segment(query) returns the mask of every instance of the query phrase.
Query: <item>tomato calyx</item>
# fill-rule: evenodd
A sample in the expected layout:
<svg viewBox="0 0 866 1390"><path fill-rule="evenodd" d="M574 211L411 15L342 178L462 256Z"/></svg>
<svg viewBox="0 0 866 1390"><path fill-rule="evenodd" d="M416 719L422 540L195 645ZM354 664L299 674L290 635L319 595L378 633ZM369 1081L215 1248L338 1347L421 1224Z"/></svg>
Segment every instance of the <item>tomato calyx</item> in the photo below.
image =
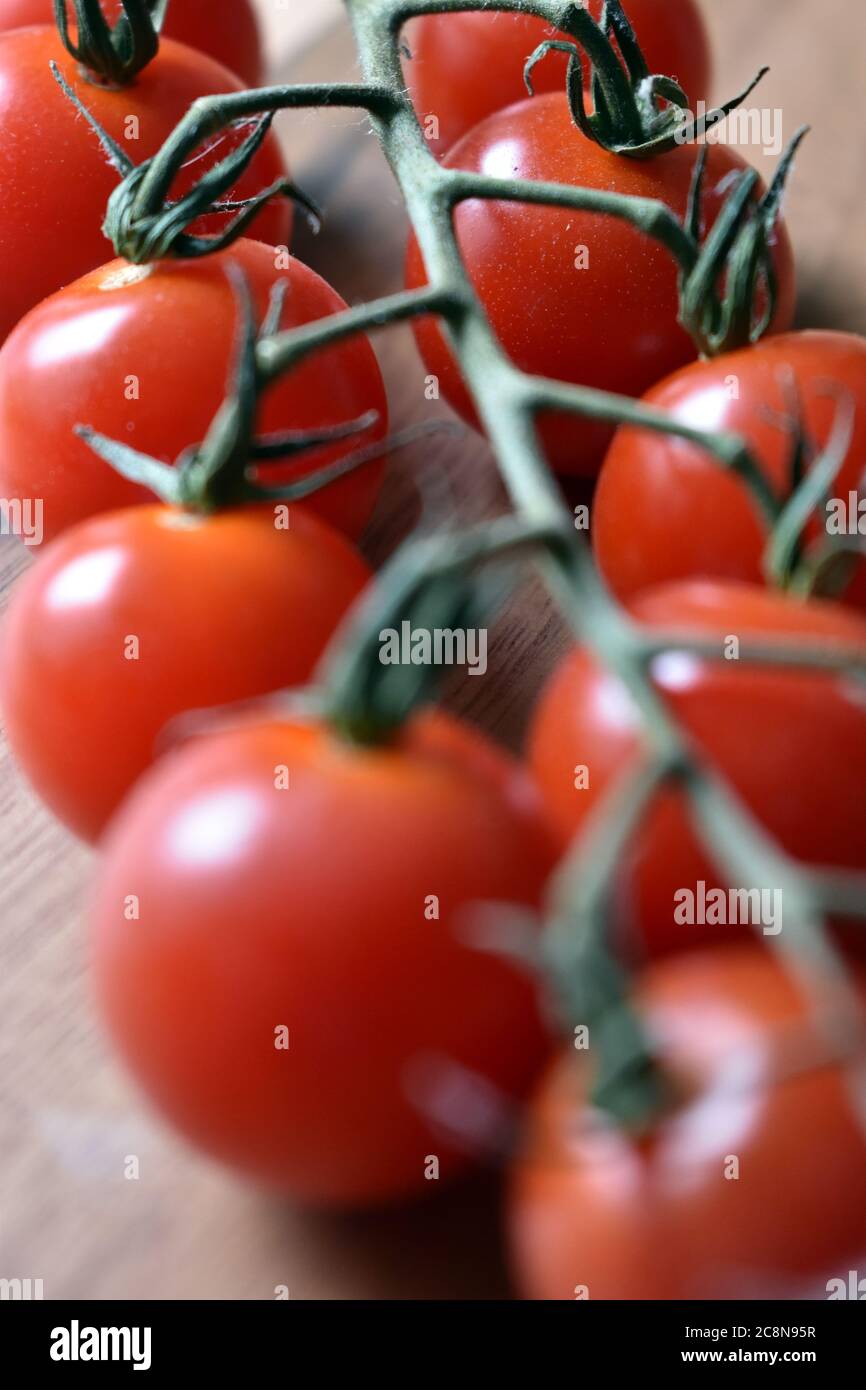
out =
<svg viewBox="0 0 866 1390"><path fill-rule="evenodd" d="M784 370L779 387L788 404L783 414L767 411L774 424L789 435L788 486L782 493L772 485L758 459L748 449L727 459L719 449L707 448L717 465L725 468L745 485L767 536L762 565L767 586L797 597L836 599L843 595L866 553L860 535L830 534L822 523L833 487L850 454L856 414L855 403L850 393L828 388L822 393L836 402L836 412L825 444L820 448L808 432L803 405L793 373ZM820 538L810 541L807 531L816 517L822 522Z"/></svg>
<svg viewBox="0 0 866 1390"><path fill-rule="evenodd" d="M230 246L241 237L263 206L276 197L286 197L302 208L315 232L319 230L322 215L314 202L291 180L283 177L251 198L238 200L224 198L250 165L270 131L274 112L255 117L249 134L229 154L205 171L189 191L176 201L167 196L173 172L155 200L146 195L157 157L135 164L99 123L64 78L56 64L50 64L52 74L67 99L89 123L107 157L120 176L120 182L109 198L102 230L115 247L116 254L133 264L146 264L171 257L193 258L215 253ZM217 213L235 214L219 234L207 237L189 236L186 229L202 216Z"/></svg>
<svg viewBox="0 0 866 1390"><path fill-rule="evenodd" d="M184 452L173 466L141 453L86 426L78 426L75 432L94 453L127 479L149 489L163 502L186 510L206 513L241 505L299 502L383 454L389 442L360 450L332 466L315 471L298 480L271 487L254 482L249 473L262 463L288 460L366 432L378 422L378 412L371 411L356 419L318 430L285 432L255 437L243 453L244 465L238 470L236 451L195 445Z"/></svg>
<svg viewBox="0 0 866 1390"><path fill-rule="evenodd" d="M759 176L750 168L738 176L708 236L700 245L702 192L707 160L706 145L696 162L684 228L699 249L693 267L680 269L680 322L691 335L703 356L713 357L759 341L773 321L777 300L777 288L773 264L772 239L797 151L810 129L805 125L796 132L783 155L775 175L764 196L756 204L753 195Z"/></svg>
<svg viewBox="0 0 866 1390"><path fill-rule="evenodd" d="M106 19L99 0L73 0L77 35L73 42L69 25L68 0L54 0L55 16L61 40L72 58L76 60L88 80L117 87L128 85L158 54L161 29L170 0L121 0L123 12L112 26Z"/></svg>
<svg viewBox="0 0 866 1390"><path fill-rule="evenodd" d="M856 410L851 395L833 393L837 403L836 415L825 447L819 451L807 431L801 399L792 376L783 381L783 390L789 401L787 416L777 423L790 433L789 475L792 489L786 502L780 503L764 557L764 567L768 583L802 597L836 598L843 594L864 557L862 538L828 534L823 527L821 539L809 545L805 537L806 529L812 519L826 504L851 448Z"/></svg>
<svg viewBox="0 0 866 1390"><path fill-rule="evenodd" d="M286 197L297 203L317 232L322 217L314 202L288 179L279 180L249 200L225 203L219 201L251 162L277 111L321 105L363 109L387 122L402 109L402 93L399 99L384 85L364 83L329 84L267 88L199 98L191 106L157 154L137 167L113 158L112 141L103 138L104 147L124 179L110 199L103 229L118 255L136 263L168 256L195 258L225 248L240 236L263 204L276 197ZM207 173L185 197L174 204L169 197L173 181L205 142L251 127L251 132L233 152ZM185 234L187 225L205 213L237 211L238 215L219 237L191 237Z"/></svg>
<svg viewBox="0 0 866 1390"><path fill-rule="evenodd" d="M195 258L225 249L241 237L263 206L278 197L289 198L304 211L314 231L320 230L321 214L315 203L289 178L281 178L249 199L227 201L225 196L249 166L270 131L274 112L255 118L249 133L235 149L202 175L187 193L177 200L166 200L150 210L143 194L154 160L150 159L124 171L124 177L109 198L103 230L118 254L133 264L143 264L170 257ZM236 213L218 235L205 237L189 235L186 229L199 218L212 213Z"/></svg>
<svg viewBox="0 0 866 1390"><path fill-rule="evenodd" d="M651 74L639 42L619 0L606 0L599 22L583 6L571 6L560 27L576 41L546 40L538 46L525 64L524 79L529 94L533 96L532 71L552 50L569 54L566 79L568 99L573 121L582 134L612 153L638 159L650 159L688 141L695 141L744 102L769 69L765 66L740 94L696 120L689 110L689 96L674 79L661 74ZM594 109L587 111L585 95L588 84ZM589 62L589 74L585 71L584 58Z"/></svg>
<svg viewBox="0 0 866 1390"><path fill-rule="evenodd" d="M256 422L260 397L275 375L261 369L257 349L278 331L288 282L279 280L272 290L269 308L260 329L257 325L248 283L240 268L234 263L227 268L239 307L238 343L231 387L203 442L186 450L172 466L80 424L75 431L94 453L130 481L147 488L169 505L204 513L241 505L300 501L384 453L394 441L377 442L295 480L268 487L253 475L261 466L293 458L370 431L379 421L378 411L370 411L359 418L319 429L256 435Z"/></svg>

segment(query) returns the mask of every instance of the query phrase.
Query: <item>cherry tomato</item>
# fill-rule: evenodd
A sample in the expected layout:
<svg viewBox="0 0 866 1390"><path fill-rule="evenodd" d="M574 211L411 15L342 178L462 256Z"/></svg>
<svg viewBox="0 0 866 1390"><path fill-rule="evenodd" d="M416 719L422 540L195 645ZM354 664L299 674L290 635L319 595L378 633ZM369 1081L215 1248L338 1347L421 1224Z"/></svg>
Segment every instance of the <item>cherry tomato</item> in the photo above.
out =
<svg viewBox="0 0 866 1390"><path fill-rule="evenodd" d="M654 660L653 681L679 724L707 760L725 777L758 820L793 858L817 866L866 870L866 822L861 812L866 760L866 709L859 686L835 676L724 658L736 651L730 639L746 644L772 640L792 647L829 645L862 658L866 645L866 621L843 605L821 602L804 603L752 586L695 581L649 591L633 602L634 616L646 627L718 641L718 661L670 652ZM620 683L580 650L566 657L542 695L530 735L530 763L564 847L613 783L633 769L642 746L639 717ZM620 879L616 929L620 937L653 955L747 932L751 926L724 923L724 913L700 907L702 889L758 888L751 884L729 885L698 838L681 790L667 788L651 805L635 837ZM778 922L771 898L762 931L784 930L784 902ZM675 896L685 890L694 894L696 922L688 923L688 900Z"/></svg>
<svg viewBox="0 0 866 1390"><path fill-rule="evenodd" d="M244 1173L307 1201L359 1205L428 1192L465 1169L473 1154L464 1127L477 1123L481 1101L521 1095L535 1077L546 1050L531 980L470 938L480 903L535 905L550 865L550 851L523 773L466 726L436 714L415 720L387 747L363 747L343 742L323 726L257 722L180 749L142 782L113 825L105 845L94 906L96 983L108 1025L129 1067L152 1101L196 1144ZM129 894L141 905L137 922L128 919Z"/></svg>
<svg viewBox="0 0 866 1390"><path fill-rule="evenodd" d="M456 14L424 16L407 24L405 35L412 56L404 68L415 107L422 121L434 114L438 121L438 136L430 144L440 156L482 119L526 97L523 74L526 60L543 41L553 38L568 39L537 16L502 13L465 12ZM710 51L704 23L694 0L631 0L626 9L651 72L678 78L693 106L698 99L708 99L710 80ZM538 93L561 91L565 88L567 56L552 52L533 72L533 86ZM595 18L600 19L602 0L590 0L588 7Z"/></svg>
<svg viewBox="0 0 866 1390"><path fill-rule="evenodd" d="M852 1105L850 1085L838 1064L828 1065L799 990L775 960L754 944L683 955L652 968L638 990L638 1009L681 1100L643 1140L632 1138L588 1106L590 1070L576 1050L561 1058L544 1079L531 1106L525 1141L511 1177L507 1223L518 1285L525 1296L538 1299L706 1300L827 1298L827 1278L844 1276L862 1251L866 1221L866 1143Z"/></svg>
<svg viewBox="0 0 866 1390"><path fill-rule="evenodd" d="M4 268L0 305L0 339L4 338L26 311L61 286L103 263L111 248L101 229L109 196L119 181L88 123L77 113L55 82L48 64L55 61L66 81L106 131L137 164L155 154L196 97L240 90L239 80L212 59L166 39L156 59L128 87L117 89L86 80L52 28L38 27L0 34L0 263ZM243 198L266 188L286 173L277 141L270 135L234 188L233 196ZM257 237L277 245L288 244L292 219L290 203L280 198L262 210L253 223ZM184 178L177 179L173 193L182 193L209 164L224 156L242 137L237 131L216 142L206 159L195 159ZM212 230L215 217L195 225L195 232Z"/></svg>
<svg viewBox="0 0 866 1390"><path fill-rule="evenodd" d="M258 507L201 517L156 505L129 509L87 520L58 539L26 575L11 600L5 632L0 695L10 746L34 787L56 815L81 836L94 841L124 795L157 754L157 739L167 722L183 712L235 702L306 682L340 619L370 577L365 563L340 535L298 506L286 513Z"/></svg>
<svg viewBox="0 0 866 1390"><path fill-rule="evenodd" d="M560 209L474 200L460 205L454 220L466 268L504 348L521 370L637 397L665 375L696 357L696 346L678 322L677 268L667 249L615 218ZM502 177L555 181L663 201L680 217L684 215L698 147L683 146L644 162L610 154L575 130L565 95L550 94L514 106L485 120L450 151L444 165ZM594 475L613 432L605 424L559 415L542 417L542 436L551 464L562 472ZM443 394L470 423L478 424L474 408L437 321L429 317L416 323L416 337L428 372L437 377ZM730 147L716 145L709 148L704 206L704 233L714 222L735 173L747 166ZM774 245L779 294L773 328L780 331L790 327L794 297L792 252L785 227L780 224ZM406 277L410 288L424 284L426 278L417 242L411 238Z"/></svg>
<svg viewBox="0 0 866 1390"><path fill-rule="evenodd" d="M251 87L261 85L263 73L261 42L255 11L249 0L171 0L162 31L163 35L207 54L243 79L245 84ZM54 0L0 0L0 32L27 25L54 24ZM107 18L113 21L123 9L119 0L109 0L102 5Z"/></svg>
<svg viewBox="0 0 866 1390"><path fill-rule="evenodd" d="M288 283L281 323L285 329L337 312L347 306L329 285L299 261L282 257L277 268L273 247L243 239L221 254L136 267L117 260L84 277L37 306L18 326L0 351L0 494L7 499L41 498L46 539L92 514L154 499L147 491L120 476L72 432L81 423L167 462L202 440L225 395L235 355L238 308L227 270L230 261L243 269L262 317L272 288L280 279ZM266 480L273 483L331 463L362 445L383 439L388 429L387 401L379 369L369 341L360 337L316 355L275 383L262 399L261 433L318 428L349 422L376 411L377 421L364 433L306 456L302 464L267 464ZM358 535L371 513L385 465L376 459L311 497L307 505L350 535Z"/></svg>
<svg viewBox="0 0 866 1390"><path fill-rule="evenodd" d="M700 576L764 583L762 558L769 537L745 483L727 473L703 451L675 438L623 427L618 431L601 471L593 508L593 538L598 561L613 591L624 600L649 585ZM804 332L763 340L757 347L692 364L650 389L644 401L670 414L679 422L713 431L728 431L742 435L780 498L790 495L792 438L778 419L790 415L792 385L800 401L807 435L818 450L828 442L841 396L848 396L856 406L853 438L832 493L843 500L860 486L866 452L866 339L836 332ZM846 590L851 601L866 607L866 562ZM808 532L813 541L821 535L817 523Z"/></svg>

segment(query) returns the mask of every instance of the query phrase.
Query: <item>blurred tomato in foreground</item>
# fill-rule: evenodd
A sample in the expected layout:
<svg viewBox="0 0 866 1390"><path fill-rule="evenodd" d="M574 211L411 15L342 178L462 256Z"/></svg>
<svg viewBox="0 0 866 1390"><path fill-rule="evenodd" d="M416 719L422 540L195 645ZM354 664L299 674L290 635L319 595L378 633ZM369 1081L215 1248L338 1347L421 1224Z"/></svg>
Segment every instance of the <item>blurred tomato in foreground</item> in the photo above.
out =
<svg viewBox="0 0 866 1390"><path fill-rule="evenodd" d="M538 904L552 855L523 772L466 726L434 714L415 719L388 746L354 746L318 724L256 723L192 743L154 769L125 805L106 839L93 910L96 982L107 1023L132 1073L157 1107L196 1144L246 1175L308 1202L363 1205L437 1190L431 1176L450 1180L476 1158L467 1125L482 1149L492 1139L484 1119L531 1086L547 1050L532 982L498 956L473 944L473 932L510 907Z"/></svg>
<svg viewBox="0 0 866 1390"><path fill-rule="evenodd" d="M818 1038L790 976L759 946L747 945L682 956L654 967L638 990L639 1012L679 1098L646 1138L637 1141L588 1105L593 1054L573 1051L559 1059L545 1079L532 1103L524 1144L511 1176L508 1221L514 1271L521 1293L535 1299L674 1300L827 1298L829 1279L846 1279L866 1250L866 1138L842 1067L827 1061L827 1041Z"/></svg>

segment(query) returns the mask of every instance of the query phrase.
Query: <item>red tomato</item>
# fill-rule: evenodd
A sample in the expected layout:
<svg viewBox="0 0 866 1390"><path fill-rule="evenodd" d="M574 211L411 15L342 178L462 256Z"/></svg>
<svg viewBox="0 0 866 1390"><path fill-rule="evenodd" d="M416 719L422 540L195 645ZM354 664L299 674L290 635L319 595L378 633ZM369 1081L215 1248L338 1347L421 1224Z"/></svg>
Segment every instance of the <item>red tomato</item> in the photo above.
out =
<svg viewBox="0 0 866 1390"><path fill-rule="evenodd" d="M79 423L170 463L184 450L202 440L225 395L235 353L238 307L226 270L231 261L243 268L262 317L273 285L282 279L289 283L281 323L286 329L345 309L345 303L327 283L296 259L276 270L273 247L242 239L222 254L137 267L117 260L84 277L36 307L18 326L0 351L0 494L7 499L42 498L46 539L92 514L153 499L147 491L120 476L72 432ZM262 399L261 433L317 428L351 421L375 410L379 421L364 434L316 452L301 464L267 464L263 477L269 482L294 477L343 457L361 444L383 439L388 427L387 401L377 362L368 340L360 336L314 356L277 382ZM380 486L384 463L377 459L313 496L307 505L345 532L357 536L367 521Z"/></svg>
<svg viewBox="0 0 866 1390"><path fill-rule="evenodd" d="M696 357L696 346L678 322L677 269L667 249L615 218L564 210L475 200L460 205L454 221L466 267L503 346L521 370L638 397L660 378ZM565 95L551 94L512 107L485 120L450 151L444 165L502 177L555 181L663 201L683 217L698 147L685 145L645 162L610 154L575 130ZM606 425L573 417L543 415L543 440L552 465L565 473L595 474L613 431ZM417 322L416 337L428 371L439 379L442 392L465 419L477 425L475 410L436 320L429 318ZM709 146L704 207L704 232L713 224L735 173L747 167L737 153L724 145ZM775 250L779 297L773 328L781 331L791 326L794 298L792 251L784 225L778 227ZM410 240L406 278L410 288L425 284L426 276L415 238Z"/></svg>
<svg viewBox="0 0 866 1390"><path fill-rule="evenodd" d="M624 600L651 584L699 576L763 583L762 557L769 537L745 483L727 473L703 451L673 437L625 428L618 431L601 471L593 508L593 537L599 564L614 592ZM796 383L807 432L818 448L827 444L839 405L831 392L852 398L856 406L855 428L848 454L832 493L843 500L860 486L866 454L866 339L844 333L806 332L775 337L740 352L694 363L651 389L644 399L682 423L713 431L730 431L742 435L780 498L790 496L791 437L772 417L790 413L789 383ZM866 608L866 562L847 590L850 600ZM821 535L817 523L809 533L813 540Z"/></svg>
<svg viewBox="0 0 866 1390"><path fill-rule="evenodd" d="M430 143L438 155L444 154L454 143L481 120L527 96L523 75L526 60L543 41L551 38L568 39L537 16L501 13L470 12L446 15L428 15L409 22L404 33L412 56L404 68L415 107L422 120L432 114L439 119L439 137ZM694 0L629 0L627 11L651 72L677 78L694 106L698 99L708 99L710 82L710 51L704 23ZM538 93L565 90L567 55L552 52L533 72L533 86ZM602 0L590 0L588 7L595 18L600 19Z"/></svg>
<svg viewBox="0 0 866 1390"><path fill-rule="evenodd" d="M861 812L866 777L866 708L859 688L831 675L759 666L722 657L724 641L735 636L744 644L769 639L796 647L829 645L862 657L866 646L866 621L843 605L815 602L806 604L751 586L693 581L648 592L632 605L637 620L651 628L717 641L721 659L713 662L674 652L655 659L652 670L655 684L686 734L731 785L761 823L793 858L819 866L866 870L866 821ZM541 697L530 736L530 761L563 846L569 843L607 789L633 767L641 745L639 717L619 682L580 650L565 658ZM675 919L680 892L726 888L728 884L699 842L681 791L668 789L655 800L638 832L619 882L617 930L626 941L636 939L650 955L743 934L752 928L711 921L686 924ZM577 790L575 768L589 768L589 787ZM748 890L759 885L729 885Z"/></svg>
<svg viewBox="0 0 866 1390"><path fill-rule="evenodd" d="M551 860L523 773L467 727L435 713L413 721L388 747L347 744L320 725L257 723L187 746L154 770L124 807L106 841L94 909L96 984L109 1027L129 1067L152 1101L196 1144L242 1172L307 1201L360 1205L427 1192L432 1158L444 1182L465 1169L471 1155L440 1123L461 1127L477 1120L479 1077L507 1098L523 1094L546 1051L531 981L494 953L477 949L466 936L479 903L537 904ZM124 911L132 893L141 906L137 922ZM276 1044L279 1029L288 1029L287 1048ZM274 790L281 771L289 790Z"/></svg>
<svg viewBox="0 0 866 1390"><path fill-rule="evenodd" d="M202 517L156 506L133 508L91 519L60 538L25 576L12 599L6 624L0 690L5 725L12 749L36 790L58 817L84 838L95 840L117 805L157 752L157 740L166 723L182 712L239 701L305 682L341 618L367 582L370 571L342 536L299 507L291 507L289 529L278 529L272 508L251 508Z"/></svg>
<svg viewBox="0 0 866 1390"><path fill-rule="evenodd" d="M26 311L61 286L103 263L111 248L101 229L108 199L119 180L87 122L76 112L53 79L48 63L54 60L68 83L110 136L138 163L155 153L197 97L240 90L239 80L211 58L168 40L161 45L159 56L127 87L119 89L92 83L84 77L52 28L41 27L0 34L0 263L5 268L0 299L0 340L6 336ZM242 198L266 188L286 173L276 139L270 134L232 194ZM261 211L253 224L258 237L274 244L288 244L292 219L290 203L280 198ZM208 164L197 158L190 167L188 179L176 181L175 193L183 191ZM215 163L241 137L236 133L217 143L208 160Z"/></svg>
<svg viewBox="0 0 866 1390"><path fill-rule="evenodd" d="M260 36L254 8L249 0L171 0L162 34L207 54L243 79L248 86L260 86L262 79L262 57ZM54 23L54 0L0 0L0 31L31 25ZM107 18L113 21L122 10L120 0L109 0L102 6Z"/></svg>
<svg viewBox="0 0 866 1390"><path fill-rule="evenodd" d="M558 1062L543 1081L531 1107L527 1134L510 1183L508 1222L516 1278L524 1296L539 1299L694 1300L827 1298L829 1278L844 1278L862 1252L866 1229L865 1140L853 1109L849 1086L839 1066L808 1062L824 1052L797 988L770 954L751 944L678 957L652 969L638 994L641 1016L682 1099L644 1140L635 1140L588 1106L589 1069L574 1050Z"/></svg>

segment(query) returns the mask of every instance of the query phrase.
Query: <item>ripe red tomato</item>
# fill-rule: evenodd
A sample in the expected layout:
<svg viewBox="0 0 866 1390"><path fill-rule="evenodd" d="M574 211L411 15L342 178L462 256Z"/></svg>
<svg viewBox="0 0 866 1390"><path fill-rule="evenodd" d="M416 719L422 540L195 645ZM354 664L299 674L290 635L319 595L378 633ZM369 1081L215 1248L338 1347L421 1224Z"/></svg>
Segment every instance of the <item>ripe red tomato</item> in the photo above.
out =
<svg viewBox="0 0 866 1390"><path fill-rule="evenodd" d="M828 644L862 657L866 646L866 620L846 607L824 602L804 603L752 586L694 581L646 592L633 602L634 616L647 627L718 641L720 659L711 661L676 652L657 658L652 667L654 682L684 731L786 851L797 860L819 866L866 870L866 822L861 812L866 775L866 705L857 686L830 675L724 659L724 641L735 636L743 645L769 638L795 647ZM542 695L530 734L529 759L562 844L567 845L608 788L633 767L641 745L639 717L619 682L580 650L566 657ZM729 885L697 837L681 790L667 789L655 799L638 832L620 877L616 928L619 938L653 954L744 934L750 927L711 921L686 924L674 916L684 889L698 896L701 881L710 889L754 889L752 884ZM578 790L575 768L588 767L589 786Z"/></svg>
<svg viewBox="0 0 866 1390"><path fill-rule="evenodd" d="M730 475L705 452L673 437L620 428L603 465L593 506L593 540L600 567L614 592L624 600L648 586L673 580L703 576L763 583L762 557L768 540L766 530L745 483ZM843 499L860 486L866 454L866 338L836 332L803 332L764 340L754 348L689 365L648 391L644 400L687 425L741 434L780 497L790 496L791 437L773 418L790 414L790 386L795 383L807 432L819 449L828 443L840 396L848 395L856 405L853 438L832 494ZM866 608L866 562L862 563L845 596ZM822 529L816 521L808 536L817 540Z"/></svg>
<svg viewBox="0 0 866 1390"><path fill-rule="evenodd" d="M508 1223L516 1280L525 1297L540 1299L706 1300L827 1298L829 1277L846 1277L852 1261L861 1254L866 1223L865 1144L841 1067L819 1062L823 1049L792 979L768 953L750 944L676 957L650 970L637 992L641 1016L682 1099L643 1140L635 1140L588 1106L589 1068L576 1051L562 1057L543 1080L532 1105L524 1144L513 1171L508 1202Z"/></svg>
<svg viewBox="0 0 866 1390"><path fill-rule="evenodd" d="M0 305L0 341L30 308L63 285L103 263L111 249L101 230L108 199L119 180L87 122L76 112L53 79L48 63L55 62L69 85L112 138L138 163L155 154L192 102L200 96L240 90L239 80L214 60L166 39L157 57L127 88L112 88L87 81L52 28L40 27L0 34L0 263L4 268ZM277 140L270 134L232 193L245 198L267 187L286 173ZM257 237L274 244L288 244L292 220L290 203L280 198L262 210L253 224ZM237 131L216 144L206 160L194 160L185 179L177 179L175 192L183 192L205 168L241 139Z"/></svg>
<svg viewBox="0 0 866 1390"><path fill-rule="evenodd" d="M332 287L294 258L276 270L274 249L243 239L221 254L136 268L118 260L87 275L36 307L18 326L0 351L0 494L7 499L41 498L46 539L90 515L154 499L146 490L120 476L72 432L81 423L167 462L202 440L225 395L235 354L238 308L227 270L230 261L242 267L262 317L273 285L282 279L288 283L281 325L288 328L330 315L347 307ZM384 439L388 425L387 399L376 359L368 339L357 337L310 358L275 384L262 399L261 433L318 428L353 421L374 410L379 421L363 434L316 452L301 463L267 464L263 477L272 484L338 460L363 443ZM358 535L371 513L385 465L376 459L311 497L307 505L346 533Z"/></svg>
<svg viewBox="0 0 866 1390"><path fill-rule="evenodd" d="M473 1157L452 1132L476 1121L493 1088L507 1098L522 1094L537 1074L546 1049L531 981L499 957L470 943L473 912L484 902L536 905L552 860L523 773L466 726L434 713L415 720L387 746L351 745L318 724L254 723L180 749L141 783L106 837L94 908L96 983L108 1025L129 1067L152 1101L196 1144L244 1173L307 1201L341 1204L374 1203L432 1190L424 1174L436 1159L443 1182L463 1171ZM129 920L130 894L141 904L138 921ZM289 1032L284 1049L275 1044L280 1028ZM281 772L289 789L274 790Z"/></svg>
<svg viewBox="0 0 866 1390"><path fill-rule="evenodd" d="M162 33L167 37L207 54L243 79L247 86L260 86L263 77L261 43L255 11L249 0L171 0ZM54 23L54 0L0 0L0 31L31 25ZM103 11L112 22L122 10L120 0L103 0Z"/></svg>
<svg viewBox="0 0 866 1390"><path fill-rule="evenodd" d="M432 114L438 118L439 136L430 143L438 155L444 154L458 139L487 116L525 98L524 68L527 59L545 39L567 39L538 16L501 13L470 12L446 15L427 15L409 22L404 33L412 56L404 68L415 107L422 120ZM705 25L694 0L628 0L627 11L651 72L677 78L694 106L697 100L709 96L711 60ZM565 90L567 56L553 52L534 70L533 85L538 93ZM588 9L599 20L603 0L589 0Z"/></svg>
<svg viewBox="0 0 866 1390"><path fill-rule="evenodd" d="M5 630L0 695L6 729L13 752L44 802L80 836L94 841L127 791L156 755L158 738L166 723L183 712L235 702L306 682L340 619L368 581L369 570L354 549L336 532L300 507L290 508L288 529L279 529L273 508L250 508L201 517L162 506L132 508L88 520L58 539L22 580L11 601Z"/></svg>
<svg viewBox="0 0 866 1390"><path fill-rule="evenodd" d="M696 346L678 322L677 269L667 249L615 218L558 209L475 200L460 205L454 222L466 267L503 347L521 370L637 397L665 375L696 357ZM552 181L661 200L683 217L698 147L684 145L651 160L639 161L610 154L575 130L565 95L551 94L514 106L483 121L450 151L443 164L496 176ZM613 432L607 425L574 417L542 415L542 436L551 465L565 473L595 474ZM477 425L475 410L436 319L418 320L415 334L428 372L437 377L443 394L463 417ZM729 146L710 146L704 204L704 232L715 220L734 174L747 166ZM783 223L777 231L775 253L779 291L774 330L790 328L794 299L792 249ZM426 276L417 243L411 238L406 277L410 288L425 284Z"/></svg>

